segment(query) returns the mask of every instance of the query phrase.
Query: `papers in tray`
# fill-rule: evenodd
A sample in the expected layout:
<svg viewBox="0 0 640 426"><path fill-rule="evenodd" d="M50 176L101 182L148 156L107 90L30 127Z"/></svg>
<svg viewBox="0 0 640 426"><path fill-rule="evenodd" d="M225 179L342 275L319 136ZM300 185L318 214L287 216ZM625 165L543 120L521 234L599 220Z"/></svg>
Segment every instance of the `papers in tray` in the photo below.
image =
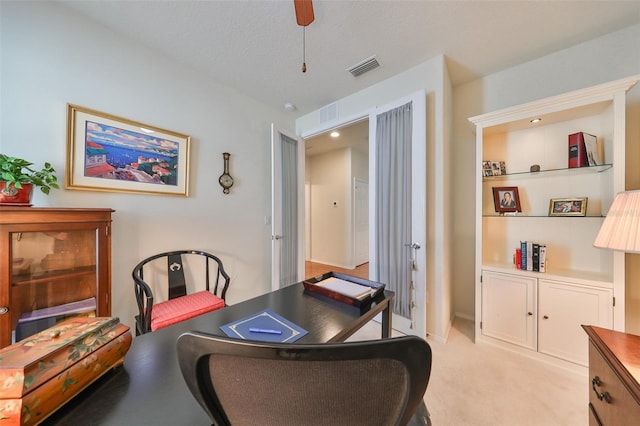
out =
<svg viewBox="0 0 640 426"><path fill-rule="evenodd" d="M316 285L346 296L349 297L361 300L376 292L376 289L334 277L330 277L316 283Z"/></svg>
<svg viewBox="0 0 640 426"><path fill-rule="evenodd" d="M303 281L305 291L335 300L364 309L371 305L374 299L384 292L385 284L343 274L332 271Z"/></svg>
<svg viewBox="0 0 640 426"><path fill-rule="evenodd" d="M299 339L309 332L291 322L269 309L266 309L257 313L219 327L227 336L241 339L267 342L286 343L292 343Z"/></svg>

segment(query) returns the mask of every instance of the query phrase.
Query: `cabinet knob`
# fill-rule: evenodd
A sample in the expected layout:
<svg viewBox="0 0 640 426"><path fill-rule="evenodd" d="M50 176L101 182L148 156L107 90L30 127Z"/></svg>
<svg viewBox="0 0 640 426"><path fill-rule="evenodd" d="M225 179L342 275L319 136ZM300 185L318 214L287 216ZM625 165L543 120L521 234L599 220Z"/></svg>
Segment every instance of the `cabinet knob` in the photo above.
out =
<svg viewBox="0 0 640 426"><path fill-rule="evenodd" d="M0 315L2 315L8 313L9 309L8 307L4 306L2 307L0 307Z"/></svg>
<svg viewBox="0 0 640 426"><path fill-rule="evenodd" d="M527 315L529 316L533 316L533 313L532 312L528 312Z"/></svg>
<svg viewBox="0 0 640 426"><path fill-rule="evenodd" d="M543 318L543 319L547 320L545 319L549 319L550 318L546 315L544 315Z"/></svg>

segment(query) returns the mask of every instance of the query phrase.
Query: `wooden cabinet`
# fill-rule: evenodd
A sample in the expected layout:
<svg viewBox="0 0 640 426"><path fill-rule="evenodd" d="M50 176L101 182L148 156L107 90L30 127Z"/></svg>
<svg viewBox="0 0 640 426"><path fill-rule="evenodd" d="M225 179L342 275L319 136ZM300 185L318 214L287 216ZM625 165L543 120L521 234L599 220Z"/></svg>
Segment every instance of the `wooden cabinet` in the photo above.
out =
<svg viewBox="0 0 640 426"><path fill-rule="evenodd" d="M580 309L595 310L592 314L598 324L621 330L625 328L625 276L624 253L594 248L593 242L616 194L625 189L625 143L626 95L640 80L640 75L469 118L476 129L476 248L475 252L476 290L476 342L495 337L491 331L480 329L481 324L488 325L486 321L503 315L487 303L480 277L487 270L536 279L536 307L522 306L526 301L521 290L508 290L517 293L509 306L506 294L501 297L500 307L511 310L518 306L526 313L544 309L550 312L539 312L542 318L514 319L512 326L521 335L513 343L530 349L534 343L540 352L564 359L578 359L581 364L586 364L586 340L582 340L579 357L574 350L579 339L572 337L580 334L579 325L586 312L574 312L573 297ZM599 146L601 164L589 167L569 168L569 134L584 132L596 135ZM538 273L516 269L513 256L523 240L546 245L546 273ZM515 214L502 214L496 211L494 200L494 187L517 187L522 211ZM587 198L585 216L550 216L549 211L551 199ZM505 171L498 176L483 176L483 162L505 162ZM554 287L555 282L576 287ZM557 318L562 318L562 325L552 325ZM535 329L535 342L528 333ZM606 310L599 305L607 300Z"/></svg>
<svg viewBox="0 0 640 426"><path fill-rule="evenodd" d="M84 302L92 303L95 316L111 316L111 308L111 209L71 209L16 207L0 207L0 347L7 346L17 339L23 338L36 326L33 317L47 308L57 307L68 314L73 313L74 309L61 309L70 306L81 312L93 311L86 306L78 307L69 304Z"/></svg>
<svg viewBox="0 0 640 426"><path fill-rule="evenodd" d="M611 425L623 426L628 425L637 425L640 418L640 336L628 334L592 326L583 326L589 338L589 422L590 426Z"/></svg>
<svg viewBox="0 0 640 426"><path fill-rule="evenodd" d="M588 358L587 339L581 328L581 324L591 324L610 328L613 321L613 298L611 289L552 280L520 274L513 274L482 270L481 329L484 340L495 339L539 353L577 364L587 366Z"/></svg>

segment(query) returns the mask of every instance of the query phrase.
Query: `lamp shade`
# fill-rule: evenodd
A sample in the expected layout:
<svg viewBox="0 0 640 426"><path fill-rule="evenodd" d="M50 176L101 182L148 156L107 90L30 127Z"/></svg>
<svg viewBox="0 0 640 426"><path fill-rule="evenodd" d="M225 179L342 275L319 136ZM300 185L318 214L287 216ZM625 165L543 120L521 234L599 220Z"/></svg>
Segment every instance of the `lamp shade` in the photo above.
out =
<svg viewBox="0 0 640 426"><path fill-rule="evenodd" d="M595 247L622 251L630 253L640 253L640 190L622 192L617 195L602 225L594 243Z"/></svg>

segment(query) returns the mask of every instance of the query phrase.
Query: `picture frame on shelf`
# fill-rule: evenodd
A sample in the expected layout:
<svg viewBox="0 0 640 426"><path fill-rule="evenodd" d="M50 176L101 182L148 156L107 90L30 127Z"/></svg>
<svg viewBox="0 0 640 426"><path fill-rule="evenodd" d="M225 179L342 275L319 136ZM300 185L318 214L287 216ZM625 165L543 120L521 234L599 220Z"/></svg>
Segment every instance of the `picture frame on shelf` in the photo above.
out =
<svg viewBox="0 0 640 426"><path fill-rule="evenodd" d="M505 161L482 161L482 177L489 177L506 175L506 165Z"/></svg>
<svg viewBox="0 0 640 426"><path fill-rule="evenodd" d="M549 216L586 216L587 203L588 199L587 197L576 197L574 198L558 198L550 199L549 210Z"/></svg>
<svg viewBox="0 0 640 426"><path fill-rule="evenodd" d="M76 105L67 104L67 152L65 182L65 188L81 190L168 195L187 197L189 192L189 164L190 136Z"/></svg>
<svg viewBox="0 0 640 426"><path fill-rule="evenodd" d="M495 211L499 213L522 212L521 207L518 188L517 186L507 186L503 187L492 187Z"/></svg>
<svg viewBox="0 0 640 426"><path fill-rule="evenodd" d="M483 161L482 164L482 173L483 177L489 177L493 176L492 166L490 161Z"/></svg>

